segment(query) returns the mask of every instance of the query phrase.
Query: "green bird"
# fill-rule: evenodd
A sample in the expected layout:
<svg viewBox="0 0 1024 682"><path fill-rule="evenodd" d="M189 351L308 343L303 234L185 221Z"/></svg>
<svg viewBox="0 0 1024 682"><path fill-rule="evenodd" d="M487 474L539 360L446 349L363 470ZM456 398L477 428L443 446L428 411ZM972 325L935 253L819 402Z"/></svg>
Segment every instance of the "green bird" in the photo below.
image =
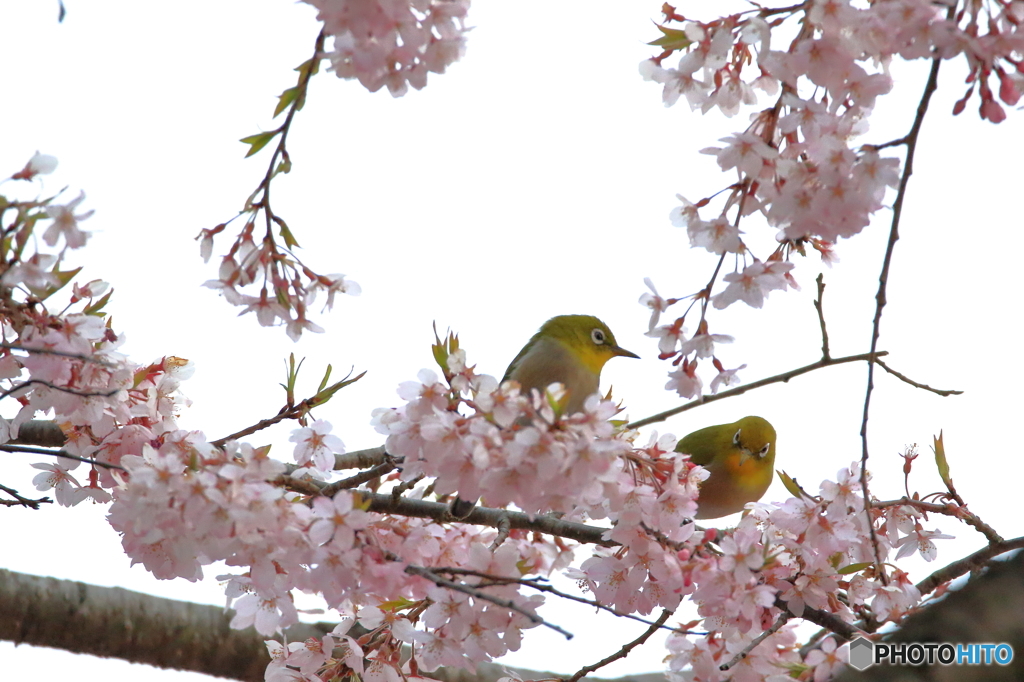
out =
<svg viewBox="0 0 1024 682"><path fill-rule="evenodd" d="M747 416L733 423L711 426L692 432L679 441L675 450L689 455L692 462L707 468L711 474L700 486L696 519L714 519L742 511L746 503L759 500L771 485L776 449L776 431L768 421L758 416Z"/></svg>
<svg viewBox="0 0 1024 682"><path fill-rule="evenodd" d="M616 356L636 358L640 357L618 346L613 334L606 324L596 317L588 315L563 315L554 317L545 322L511 362L501 382L516 381L524 394L536 389L542 392L552 383L561 383L566 392L565 415L581 412L587 398L598 392L601 370L607 361ZM476 504L457 497L450 508L454 518L465 518Z"/></svg>

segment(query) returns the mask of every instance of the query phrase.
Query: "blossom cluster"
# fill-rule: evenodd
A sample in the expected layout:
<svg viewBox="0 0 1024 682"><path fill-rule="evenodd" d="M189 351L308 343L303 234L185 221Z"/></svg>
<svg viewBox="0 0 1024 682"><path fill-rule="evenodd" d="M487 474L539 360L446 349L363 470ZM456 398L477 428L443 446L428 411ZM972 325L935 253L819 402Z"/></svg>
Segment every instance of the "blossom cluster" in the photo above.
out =
<svg viewBox="0 0 1024 682"><path fill-rule="evenodd" d="M406 570L408 566L443 569L455 567L510 580L508 585L486 588L488 596L516 603L519 608L530 613L544 601L540 596L522 597L515 582L526 571L546 573L564 560L516 532L497 549L488 549L497 533L462 525L446 527L423 519L407 519L368 512L359 492L340 490L331 497L300 495L279 484L287 468L267 455L267 449L231 442L222 448L211 445L198 433L178 433L158 448L145 444L142 455L121 458L127 478L114 492L109 518L129 556L159 578L200 579L204 566L219 560L244 569L241 573L221 576L236 612L231 627L253 627L266 636L297 622L294 591L319 594L327 606L344 614L356 610L364 627L382 631L371 650L362 650L355 640L345 639L348 655L328 661L334 644L322 642L321 657L311 656L309 647L272 647L277 674L312 680L330 679L323 669L335 670L339 676L359 672L363 655L399 674L401 644L413 646L416 664L426 671L441 666L468 666L519 648L522 630L534 626L524 615L488 600L442 588L429 579ZM321 422L318 433L327 435L330 426Z"/></svg>
<svg viewBox="0 0 1024 682"><path fill-rule="evenodd" d="M708 21L691 21L666 4L662 37L653 43L664 51L639 65L643 77L663 85L663 102L669 107L683 97L694 110L735 115L744 106L757 105L760 94L771 98L769 107L752 115L750 125L702 152L714 156L721 170L734 174L714 215L705 215L712 198L692 202L679 195L681 205L671 211L672 224L686 228L691 246L722 256L736 254L736 271L724 274L725 290L712 296L716 276L694 299L701 301L700 327L705 327L707 302L720 309L740 300L758 309L769 291L796 286L787 261L793 251L816 250L828 264L835 260L834 243L861 232L884 203L887 190L899 186L900 161L881 152L902 142L875 145L856 142L868 131L868 120L878 98L893 88L888 66L891 59L950 59L963 54L969 66L968 90L953 112L958 114L976 91L980 97L980 117L997 123L1005 118L1004 105L1017 105L1024 85L1018 58L1024 51L1024 4L1017 2L970 2L956 14L952 4L925 0L889 0L860 4L847 0L818 0L782 8L759 8ZM699 357L665 352L665 329L661 331L663 357L675 357L668 387L687 397L698 396L703 385L696 372ZM743 219L757 212L776 231L777 248L769 256L756 257L740 226ZM657 314L681 299L662 299L656 293L640 299ZM779 47L779 38L789 30L789 44ZM707 337L707 329L699 329L694 341Z"/></svg>
<svg viewBox="0 0 1024 682"><path fill-rule="evenodd" d="M258 246L253 236L256 217L252 214L227 254L222 257L217 279L207 281L203 285L219 292L229 304L243 308L240 314L254 313L260 326L285 325L287 334L296 342L304 331L320 333L324 330L309 318L309 312L321 292L327 295L325 309L332 309L337 293L358 296L361 292L361 285L342 274L323 275L312 271L287 252L271 237L262 239ZM227 227L223 223L214 228L202 230L199 237L202 257L207 263L212 254L214 238ZM243 289L258 282L262 283L258 295L243 293Z"/></svg>
<svg viewBox="0 0 1024 682"><path fill-rule="evenodd" d="M465 48L465 19L470 0L304 0L318 9L317 19L323 23L325 32L333 38L333 46L327 54L336 75L341 78L356 79L372 93L386 86L394 98L406 94L409 85L418 90L426 86L428 73L444 73L448 66L461 58Z"/></svg>
<svg viewBox="0 0 1024 682"><path fill-rule="evenodd" d="M688 671L688 680L700 681L786 679L782 672L797 665L808 669L823 665L820 680L839 663L834 645L810 652L802 662L793 633L785 628L741 657L737 655L780 617L782 604L790 614L800 618L807 608L827 612L851 624L870 616L879 622L898 621L919 602L921 596L902 570L878 568L860 488L858 464L838 472L837 482L823 481L818 497L804 496L773 505L753 504L735 528L722 532L712 529L698 532L691 523L676 535L684 538L675 542L657 541L646 524L628 530L616 526L615 535L622 547L598 550L571 575L585 582L599 599L623 612L647 613L656 606L673 610L684 596L694 603L707 634L676 633L668 638L670 671ZM918 551L928 561L935 557L934 539L951 537L921 528L919 511L904 504L871 511L882 562L898 547L897 559ZM731 661L736 665L726 672L719 667Z"/></svg>
<svg viewBox="0 0 1024 682"><path fill-rule="evenodd" d="M600 401L595 395L589 399L583 412L571 415L558 412L549 395L524 395L514 382L499 386L493 377L477 374L465 364L465 351L458 350L447 360L456 378L445 385L432 371L422 370L418 382L407 382L400 387L399 395L408 402L400 408L383 408L374 411L374 423L378 431L387 435L387 452L403 458L402 477L406 481L425 475L435 477L434 488L440 494L459 493L465 500L484 497L489 506L503 507L511 503L529 513L599 509L619 476L618 461L629 449L628 442L615 436L614 427L608 420L620 410L610 401ZM465 404L473 413L465 416L457 408Z"/></svg>
<svg viewBox="0 0 1024 682"><path fill-rule="evenodd" d="M709 473L674 452L675 438L653 436L645 448L614 448L614 459L588 471L592 484L575 480L567 485L577 490L575 504L561 482L574 473L556 466L559 461L581 467L581 460L572 456L577 428L593 428L593 414L603 405L593 398L582 415L560 415L550 407L551 394L526 400L512 383L501 386L468 368L461 349L446 358L444 381L428 371L399 390L408 402L401 408L376 411L374 420L388 436L387 450L403 458L403 479L434 476L434 489L442 494L457 490L465 497L481 496L488 505L503 506L510 501L526 510L556 509L580 520L607 518L611 525L603 536L617 545L598 549L567 575L585 584L598 602L621 613L646 615L657 609L676 610L684 599L694 602L709 634L701 637L677 635L670 639L670 666L697 672L696 680L728 679L718 668L774 622L785 608L799 618L807 607L826 612L850 623L868 614L878 622L899 621L921 597L903 571L878 566L895 550L897 560L917 551L929 561L935 557L934 540L948 536L922 529L919 510L907 505L886 506L865 515L857 464L839 472L837 482L823 482L818 496L803 495L775 505L753 504L734 530L698 530L691 520L699 504L699 484ZM783 665L796 664L806 667L838 665L834 645L801 659L791 631L783 630L739 664L735 679L759 679ZM627 443L636 434L590 433L590 438ZM521 439L535 447L527 458L520 457ZM534 460L552 474L535 475ZM877 555L872 540L872 530L878 538Z"/></svg>

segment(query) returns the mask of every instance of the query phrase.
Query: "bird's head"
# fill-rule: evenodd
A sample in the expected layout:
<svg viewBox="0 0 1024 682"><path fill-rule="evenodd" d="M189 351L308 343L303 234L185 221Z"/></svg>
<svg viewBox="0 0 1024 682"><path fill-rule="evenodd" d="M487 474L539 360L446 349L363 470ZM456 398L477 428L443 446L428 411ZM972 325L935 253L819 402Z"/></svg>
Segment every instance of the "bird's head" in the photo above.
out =
<svg viewBox="0 0 1024 682"><path fill-rule="evenodd" d="M618 356L638 358L639 356L618 346L613 334L606 324L596 317L588 315L562 315L550 319L538 330L537 338L545 338L559 342L564 346L592 373L599 375L605 363L612 358Z"/></svg>
<svg viewBox="0 0 1024 682"><path fill-rule="evenodd" d="M775 452L776 433L774 427L765 419L755 416L747 416L734 423L733 445L741 451L740 465L749 460L762 462L770 468L774 462Z"/></svg>

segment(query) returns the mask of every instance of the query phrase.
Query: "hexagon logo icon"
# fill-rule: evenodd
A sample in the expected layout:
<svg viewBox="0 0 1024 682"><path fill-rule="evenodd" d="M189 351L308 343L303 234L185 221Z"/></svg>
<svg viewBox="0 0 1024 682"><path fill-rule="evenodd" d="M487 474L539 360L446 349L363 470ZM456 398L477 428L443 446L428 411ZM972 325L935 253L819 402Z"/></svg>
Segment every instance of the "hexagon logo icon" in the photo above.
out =
<svg viewBox="0 0 1024 682"><path fill-rule="evenodd" d="M873 664L873 656L874 646L872 642L863 637L858 637L851 641L849 649L849 665L861 672Z"/></svg>

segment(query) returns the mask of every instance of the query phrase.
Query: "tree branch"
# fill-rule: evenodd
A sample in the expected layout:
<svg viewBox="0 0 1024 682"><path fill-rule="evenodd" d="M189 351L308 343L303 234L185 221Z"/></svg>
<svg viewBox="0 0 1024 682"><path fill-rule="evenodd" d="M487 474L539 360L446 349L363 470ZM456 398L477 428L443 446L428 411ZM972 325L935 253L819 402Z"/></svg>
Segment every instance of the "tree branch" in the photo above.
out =
<svg viewBox="0 0 1024 682"><path fill-rule="evenodd" d="M631 650L642 644L665 623L672 613L665 608L658 620L639 637L623 646L619 651L592 665L585 666L575 673L567 682L576 682L581 678L588 674L597 670L617 660L624 658L629 654Z"/></svg>
<svg viewBox="0 0 1024 682"><path fill-rule="evenodd" d="M40 498L35 500L22 496L15 490L0 484L0 490L15 499L9 500L0 500L0 506L22 506L30 508L34 510L38 510L41 504L48 503L52 503L51 499L47 497Z"/></svg>
<svg viewBox="0 0 1024 682"><path fill-rule="evenodd" d="M968 556L953 562L935 572L920 582L916 586L923 597L944 584L968 573L982 568L991 560L997 556L1016 549L1024 548L1024 535L995 545L990 545Z"/></svg>
<svg viewBox="0 0 1024 682"><path fill-rule="evenodd" d="M810 364L732 389L711 395L704 395L697 399L685 404L640 420L632 422L625 427L632 429L663 421L668 418L697 407L701 405L739 395L751 390L776 383L784 383L796 377L821 368L853 362L869 361L873 358L871 352L838 358L822 359ZM887 355L884 350L874 354L876 358Z"/></svg>
<svg viewBox="0 0 1024 682"><path fill-rule="evenodd" d="M532 623L545 626L563 635L567 640L572 639L574 635L560 627L549 622L532 612L516 604L512 600L496 597L476 587L444 578L438 575L432 570L424 567L406 563L405 572L428 580L439 586L469 595L475 599L486 601L515 612L525 617ZM394 556L394 560L402 562L400 557Z"/></svg>
<svg viewBox="0 0 1024 682"><path fill-rule="evenodd" d="M860 482L865 504L864 511L866 517L880 578L887 585L887 576L883 568L882 556L870 512L871 506L867 475L868 452L867 429L871 397L874 385L874 361L878 356L876 352L879 338L882 313L887 301L886 294L889 272L895 245L899 238L899 225L909 180L913 172L913 163L920 131L932 95L937 88L937 81L941 58L936 55L932 61L931 70L910 131L904 139L907 146L907 154L894 205L890 231L879 279L870 345L871 362L868 367L867 382L860 434L862 447ZM947 10L947 19L951 19L956 6Z"/></svg>
<svg viewBox="0 0 1024 682"><path fill-rule="evenodd" d="M579 542L607 547L619 546L618 542L604 539L603 536L609 529L562 520L549 515L532 516L524 513L478 506L461 522L499 528L503 517L507 517L511 529L520 529L554 535ZM428 518L438 522L450 521L449 504L406 498L394 499L390 494L353 491L369 503L368 511L379 513L387 513L419 518Z"/></svg>

